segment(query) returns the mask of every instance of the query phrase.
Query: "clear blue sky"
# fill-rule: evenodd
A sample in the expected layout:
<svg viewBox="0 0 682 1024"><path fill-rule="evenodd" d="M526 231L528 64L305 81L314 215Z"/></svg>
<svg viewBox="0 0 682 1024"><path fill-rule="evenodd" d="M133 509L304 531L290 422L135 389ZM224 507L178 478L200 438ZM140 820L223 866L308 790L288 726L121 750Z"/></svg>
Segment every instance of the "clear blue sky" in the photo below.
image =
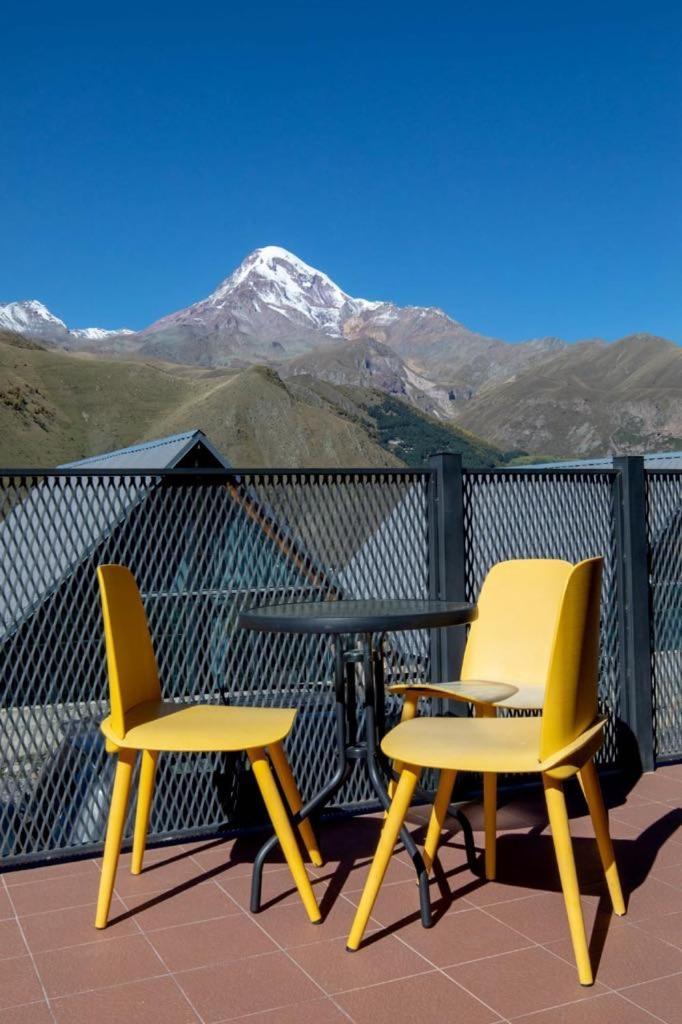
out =
<svg viewBox="0 0 682 1024"><path fill-rule="evenodd" d="M682 6L678 1L475 3L296 2L147 4L19 4L11 0L0 25L0 301L38 297L72 326L140 327L205 295L254 247L279 244L326 271L350 294L440 307L474 329L512 340L553 333L571 339L648 330L682 342Z"/></svg>

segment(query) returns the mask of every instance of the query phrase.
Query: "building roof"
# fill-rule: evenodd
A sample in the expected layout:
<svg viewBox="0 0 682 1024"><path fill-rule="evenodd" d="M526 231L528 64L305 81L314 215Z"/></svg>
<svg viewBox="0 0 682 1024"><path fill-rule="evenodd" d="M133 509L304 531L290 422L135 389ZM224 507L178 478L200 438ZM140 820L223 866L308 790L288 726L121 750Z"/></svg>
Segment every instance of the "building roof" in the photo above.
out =
<svg viewBox="0 0 682 1024"><path fill-rule="evenodd" d="M200 429L193 430L159 439L151 440L132 446L65 464L62 468L100 468L105 469L120 468L129 470L158 469L174 468L195 451L210 454L215 460L215 465L227 468L231 465Z"/></svg>
<svg viewBox="0 0 682 1024"><path fill-rule="evenodd" d="M47 477L32 485L0 524L0 639L8 634L37 609L40 605L60 584L130 513L147 495L155 485L154 479L143 477L123 482L116 476L110 479L105 495L98 500L83 492L78 475ZM127 470L157 470L173 468L182 465L228 467L228 463L202 431L194 430L71 463L61 468L120 469L122 478Z"/></svg>
<svg viewBox="0 0 682 1024"><path fill-rule="evenodd" d="M550 468L567 469L575 468L596 469L609 469L613 467L613 455L599 458L565 461L557 461L545 463L537 463L517 468L540 469ZM645 468L649 470L682 468L682 450L673 452L648 453L643 455Z"/></svg>

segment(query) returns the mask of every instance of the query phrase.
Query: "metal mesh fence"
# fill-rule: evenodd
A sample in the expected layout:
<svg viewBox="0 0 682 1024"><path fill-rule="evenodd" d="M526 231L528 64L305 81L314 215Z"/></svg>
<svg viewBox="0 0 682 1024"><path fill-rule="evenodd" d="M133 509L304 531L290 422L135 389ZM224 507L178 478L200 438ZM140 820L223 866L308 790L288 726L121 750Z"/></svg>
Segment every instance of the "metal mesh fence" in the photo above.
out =
<svg viewBox="0 0 682 1024"><path fill-rule="evenodd" d="M621 645L619 639L617 548L614 486L617 474L610 472L585 472L517 470L488 472L470 471L464 474L465 558L467 599L474 600L488 571L496 562L506 559L551 557L576 562L584 558L601 555L605 558L602 594L602 608L599 697L602 711L610 717L601 759L612 763L617 759L616 721L620 714Z"/></svg>
<svg viewBox="0 0 682 1024"><path fill-rule="evenodd" d="M97 724L108 711L104 649L95 569L102 562L122 562L135 572L147 610L165 696L213 702L297 706L298 713L288 750L304 796L316 792L333 773L332 648L328 638L247 633L235 627L241 608L295 598L429 597L428 494L432 473L426 472L289 472L126 475L18 475L1 479L0 503L0 852L8 860L77 850L102 841L113 768L104 751ZM152 837L255 823L261 815L261 804L243 756L162 757L150 831ZM386 638L387 681L429 677L429 636L415 632ZM372 798L359 766L340 795L340 803L351 808Z"/></svg>
<svg viewBox="0 0 682 1024"><path fill-rule="evenodd" d="M647 529L649 548L651 636L651 653L655 755L659 758L682 755L682 471L647 472Z"/></svg>

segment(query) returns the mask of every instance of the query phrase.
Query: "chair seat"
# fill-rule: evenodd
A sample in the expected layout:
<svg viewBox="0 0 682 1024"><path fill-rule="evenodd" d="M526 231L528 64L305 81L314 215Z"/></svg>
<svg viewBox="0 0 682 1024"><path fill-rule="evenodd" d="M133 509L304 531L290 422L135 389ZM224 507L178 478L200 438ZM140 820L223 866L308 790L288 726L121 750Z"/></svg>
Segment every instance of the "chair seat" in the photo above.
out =
<svg viewBox="0 0 682 1024"><path fill-rule="evenodd" d="M382 750L390 759L427 768L450 769L465 771L501 773L506 772L539 772L540 734L542 719L538 717L510 718L446 718L420 717L400 723L382 741Z"/></svg>
<svg viewBox="0 0 682 1024"><path fill-rule="evenodd" d="M504 683L470 680L433 683L429 682L419 682L393 685L387 688L390 693L404 694L408 692L417 692L424 696L429 696L455 699L475 703L495 704L502 703L509 699L513 699L519 687Z"/></svg>
<svg viewBox="0 0 682 1024"><path fill-rule="evenodd" d="M126 749L187 752L236 751L264 747L283 740L291 730L296 713L296 709L278 708L254 708L151 701L139 705L128 712L127 721L131 724L122 739L112 731L109 717L103 721L101 727L103 733L115 746Z"/></svg>

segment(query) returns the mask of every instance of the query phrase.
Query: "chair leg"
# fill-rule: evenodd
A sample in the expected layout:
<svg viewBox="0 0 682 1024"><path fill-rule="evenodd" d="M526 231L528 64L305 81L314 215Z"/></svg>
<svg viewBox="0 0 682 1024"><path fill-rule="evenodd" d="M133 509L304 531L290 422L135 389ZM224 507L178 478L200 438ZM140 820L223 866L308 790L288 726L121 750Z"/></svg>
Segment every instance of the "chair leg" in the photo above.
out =
<svg viewBox="0 0 682 1024"><path fill-rule="evenodd" d="M408 692L404 696L404 700L400 723L414 719L417 715L419 696L418 692ZM397 782L393 779L389 780L388 793L389 799L392 800L396 790ZM399 775L402 774L403 766L402 762L395 761L392 766L394 771Z"/></svg>
<svg viewBox="0 0 682 1024"><path fill-rule="evenodd" d="M301 810L302 800L282 744L278 743L270 746L268 752L272 763L292 813L296 814ZM310 820L305 818L298 825L298 829L311 861L316 866L322 866L324 862Z"/></svg>
<svg viewBox="0 0 682 1024"><path fill-rule="evenodd" d="M594 829L600 857L609 891L614 913L619 916L625 915L625 905L612 843L609 831L608 819L594 762L590 759L578 773L579 782L588 806Z"/></svg>
<svg viewBox="0 0 682 1024"><path fill-rule="evenodd" d="M307 875L294 831L263 748L251 748L247 752L257 783L286 860L302 900L311 922L316 923L322 919L310 881Z"/></svg>
<svg viewBox="0 0 682 1024"><path fill-rule="evenodd" d="M483 776L484 833L485 837L485 876L487 880L493 881L496 876L496 830L497 794L497 773L485 772ZM494 705L478 704L476 710L476 717L496 717L497 712Z"/></svg>
<svg viewBox="0 0 682 1024"><path fill-rule="evenodd" d="M158 756L158 751L142 750L141 764L138 790L130 873L136 875L141 874L146 843L154 787L155 773Z"/></svg>
<svg viewBox="0 0 682 1024"><path fill-rule="evenodd" d="M347 942L347 949L351 951L357 950L361 942L372 910L400 831L410 805L413 794L421 773L421 769L405 764L397 785L395 794L382 829L378 845L355 916Z"/></svg>
<svg viewBox="0 0 682 1024"><path fill-rule="evenodd" d="M436 854L451 799L457 773L453 770L441 769L438 786L429 821L425 843L423 857L427 872L431 870Z"/></svg>
<svg viewBox="0 0 682 1024"><path fill-rule="evenodd" d="M542 776L551 830L577 968L580 985L588 986L593 984L593 977L583 918L574 857L564 793L561 782L544 774Z"/></svg>
<svg viewBox="0 0 682 1024"><path fill-rule="evenodd" d="M117 758L117 763L107 828L96 913L95 927L100 929L105 928L107 923L118 863L123 832L125 823L136 751L120 748Z"/></svg>

